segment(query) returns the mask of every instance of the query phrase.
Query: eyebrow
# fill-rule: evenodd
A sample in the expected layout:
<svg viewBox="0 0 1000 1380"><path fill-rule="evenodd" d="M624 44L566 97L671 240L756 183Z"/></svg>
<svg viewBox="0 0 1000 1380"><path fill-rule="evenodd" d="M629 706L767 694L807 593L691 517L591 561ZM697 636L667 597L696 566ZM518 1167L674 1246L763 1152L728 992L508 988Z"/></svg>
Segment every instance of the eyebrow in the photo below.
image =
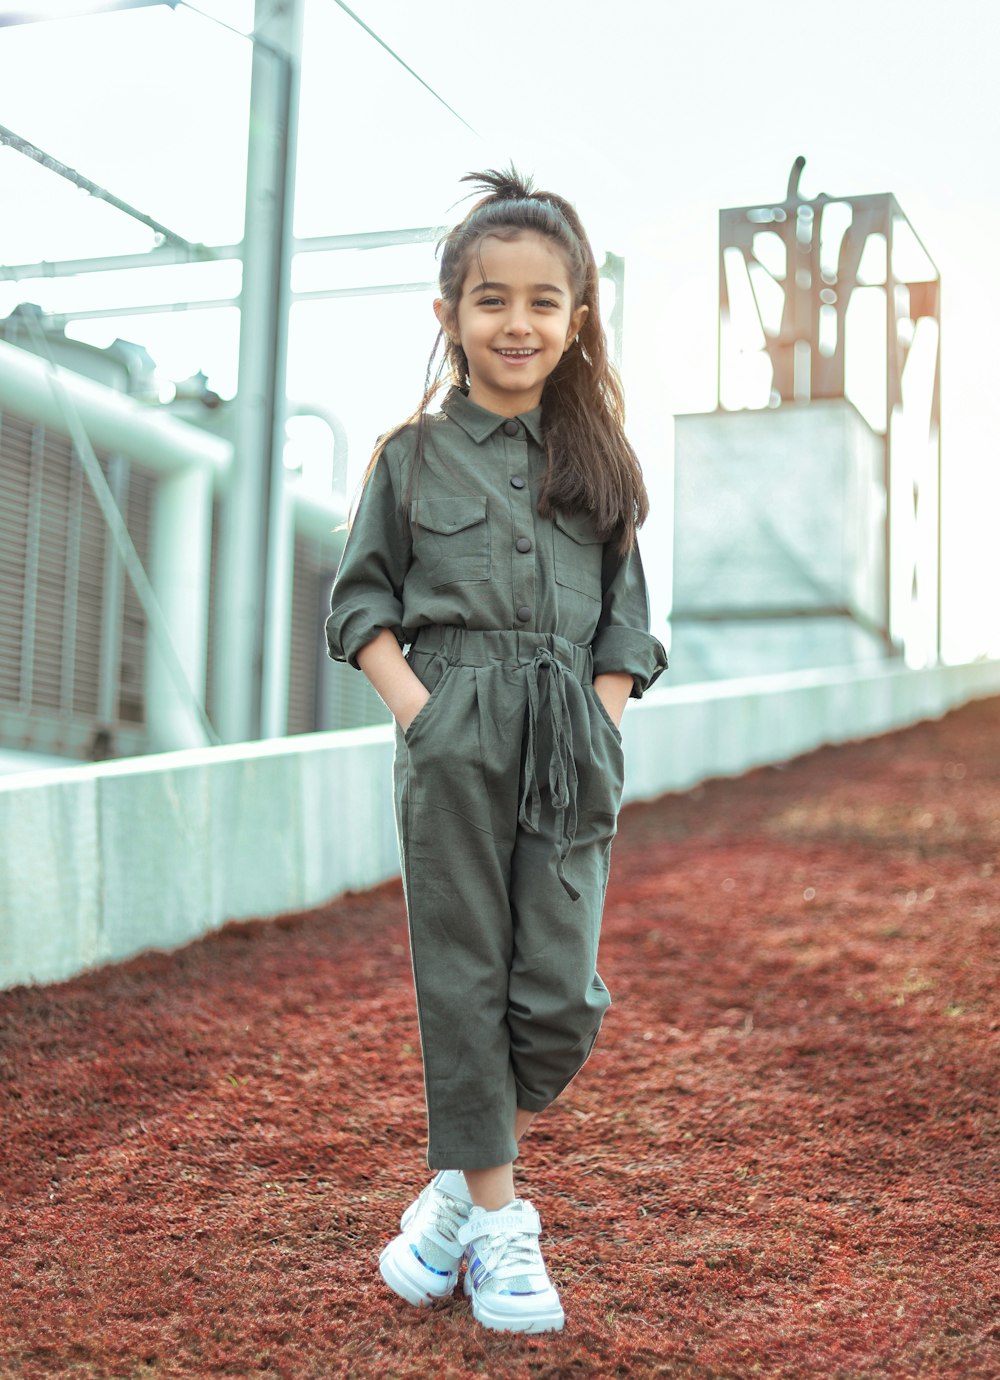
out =
<svg viewBox="0 0 1000 1380"><path fill-rule="evenodd" d="M469 290L470 295L485 290L508 290L509 285L497 282L483 281ZM565 296L565 291L556 285L547 283L541 283L533 286L532 291L540 292L541 291L553 293Z"/></svg>

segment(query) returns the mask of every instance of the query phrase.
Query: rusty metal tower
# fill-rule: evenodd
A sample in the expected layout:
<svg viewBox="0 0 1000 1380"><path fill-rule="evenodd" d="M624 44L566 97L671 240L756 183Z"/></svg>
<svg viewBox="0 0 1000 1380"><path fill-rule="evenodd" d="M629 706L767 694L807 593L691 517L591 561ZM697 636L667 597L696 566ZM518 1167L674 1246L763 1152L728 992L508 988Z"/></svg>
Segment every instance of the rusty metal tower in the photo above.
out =
<svg viewBox="0 0 1000 1380"><path fill-rule="evenodd" d="M806 405L815 400L847 399L884 444L885 509L884 544L886 638L893 651L916 663L939 658L941 638L940 275L892 193L803 199L798 188L805 158L797 157L782 201L719 211L719 408L727 411Z"/></svg>

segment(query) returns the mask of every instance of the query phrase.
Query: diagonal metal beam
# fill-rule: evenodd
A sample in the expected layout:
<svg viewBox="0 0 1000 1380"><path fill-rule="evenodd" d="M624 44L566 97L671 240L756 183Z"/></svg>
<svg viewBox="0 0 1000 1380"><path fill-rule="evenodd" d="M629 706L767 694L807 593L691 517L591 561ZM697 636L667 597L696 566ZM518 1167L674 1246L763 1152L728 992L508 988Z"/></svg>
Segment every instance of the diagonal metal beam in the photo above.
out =
<svg viewBox="0 0 1000 1380"><path fill-rule="evenodd" d="M48 170L56 173L96 198L104 201L133 219L145 225L170 244L182 247L193 257L204 258L214 258L214 251L208 247L190 241L154 218L141 211L5 126L0 125L0 143L12 148Z"/></svg>
<svg viewBox="0 0 1000 1380"><path fill-rule="evenodd" d="M145 8L160 5L175 7L179 0L101 0L101 3L88 3L88 0L79 0L79 4L63 5L59 13L46 12L46 7L35 4L32 8L19 8L6 5L0 9L0 27L13 26L29 23L128 9Z"/></svg>

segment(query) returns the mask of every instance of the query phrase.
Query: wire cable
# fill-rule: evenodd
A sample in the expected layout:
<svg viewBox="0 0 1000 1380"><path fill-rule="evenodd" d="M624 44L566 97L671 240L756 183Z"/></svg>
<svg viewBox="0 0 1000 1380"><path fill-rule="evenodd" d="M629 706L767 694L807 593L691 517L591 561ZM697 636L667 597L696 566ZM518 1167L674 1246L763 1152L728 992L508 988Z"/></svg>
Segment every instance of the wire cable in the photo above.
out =
<svg viewBox="0 0 1000 1380"><path fill-rule="evenodd" d="M432 87L387 43L346 4L341 0L333 1L372 38L401 66L417 81L446 109L473 134L480 138L479 132L472 126Z"/></svg>

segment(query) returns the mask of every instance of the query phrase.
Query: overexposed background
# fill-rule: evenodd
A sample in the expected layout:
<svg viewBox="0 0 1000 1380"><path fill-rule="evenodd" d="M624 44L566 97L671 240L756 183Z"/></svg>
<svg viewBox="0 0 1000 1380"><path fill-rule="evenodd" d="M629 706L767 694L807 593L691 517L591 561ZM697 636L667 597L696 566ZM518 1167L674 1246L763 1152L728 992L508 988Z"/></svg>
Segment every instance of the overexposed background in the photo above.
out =
<svg viewBox="0 0 1000 1380"><path fill-rule="evenodd" d="M656 503L643 545L658 589L668 585L671 414L715 406L718 208L782 198L793 157L805 153L804 195L893 192L943 274L944 651L952 660L1000 650L997 438L1000 420L995 292L1000 194L994 172L1000 130L994 64L1000 18L992 0L842 0L836 7L736 0L510 0L502 7L405 0L353 0L351 8L457 112L450 112L333 0L307 0L294 231L301 236L441 224L458 217L463 172L510 161L576 202L600 258L606 249L626 257L625 375L632 430ZM189 239L221 245L241 238L253 7L249 0L201 0L197 3L0 28L0 122ZM296 304L292 314L288 392L339 412L347 426L356 476L376 435L414 406L435 332L428 293ZM154 243L151 231L6 148L0 148L0 261L7 264L145 250ZM68 333L103 346L119 336L143 343L158 362L165 391L200 368L224 397L236 392L239 318L233 307L71 321ZM239 266L201 264L93 278L0 282L0 317L27 299L53 312L235 294ZM294 287L433 279L431 246L300 258Z"/></svg>

